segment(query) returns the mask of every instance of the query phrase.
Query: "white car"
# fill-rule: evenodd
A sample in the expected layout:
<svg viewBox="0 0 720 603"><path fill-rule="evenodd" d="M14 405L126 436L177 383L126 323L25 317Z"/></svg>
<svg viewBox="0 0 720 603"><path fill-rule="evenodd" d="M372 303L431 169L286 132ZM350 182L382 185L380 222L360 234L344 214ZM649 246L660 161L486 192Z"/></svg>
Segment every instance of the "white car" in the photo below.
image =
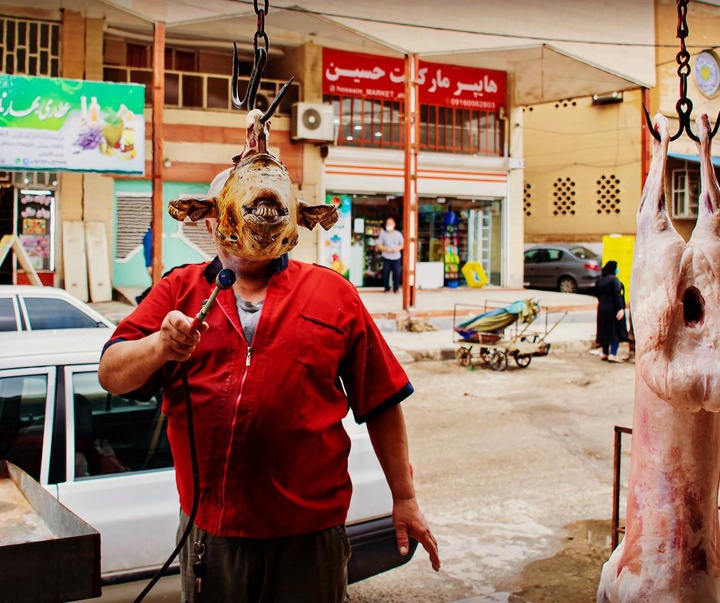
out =
<svg viewBox="0 0 720 603"><path fill-rule="evenodd" d="M165 432L166 422L160 410L160 397L142 403L108 393L98 383L97 372L101 349L111 335L106 329L72 329L66 330L5 333L0 351L0 458L15 464L35 478L66 507L101 533L103 586L151 578L175 547L179 508L172 458ZM349 581L354 582L408 562L416 547L415 541L408 556L399 556L391 518L392 498L365 428L347 417L344 424L352 440L349 468L354 487L347 527L353 550L349 568ZM177 560L169 570L177 574Z"/></svg>
<svg viewBox="0 0 720 603"><path fill-rule="evenodd" d="M0 285L0 332L79 328L114 328L115 324L87 304L78 299L64 289L48 286L12 285Z"/></svg>

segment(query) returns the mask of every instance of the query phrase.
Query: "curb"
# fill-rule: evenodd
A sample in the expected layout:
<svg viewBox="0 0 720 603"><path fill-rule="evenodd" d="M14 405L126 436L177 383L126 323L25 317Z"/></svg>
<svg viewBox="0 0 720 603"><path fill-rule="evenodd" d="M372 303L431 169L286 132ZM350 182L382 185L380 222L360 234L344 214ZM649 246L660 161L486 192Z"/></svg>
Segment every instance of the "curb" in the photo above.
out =
<svg viewBox="0 0 720 603"><path fill-rule="evenodd" d="M455 360L455 354L457 347L445 347L434 349L418 349L414 350L398 349L392 350L398 361L402 364L407 364L426 361L438 361ZM550 354L556 353L563 354L574 354L585 353L594 347L594 340L588 339L586 340L564 341L551 343Z"/></svg>

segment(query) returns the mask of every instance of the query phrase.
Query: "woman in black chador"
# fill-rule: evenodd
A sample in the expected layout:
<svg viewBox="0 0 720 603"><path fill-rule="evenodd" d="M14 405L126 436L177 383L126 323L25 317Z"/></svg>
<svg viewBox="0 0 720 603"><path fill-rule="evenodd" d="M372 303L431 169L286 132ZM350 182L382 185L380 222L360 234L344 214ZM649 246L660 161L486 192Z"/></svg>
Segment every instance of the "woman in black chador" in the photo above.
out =
<svg viewBox="0 0 720 603"><path fill-rule="evenodd" d="M598 299L597 320L597 339L602 348L601 359L613 362L624 362L617 354L620 341L627 341L627 329L625 321L625 310L624 287L617 277L617 262L612 260L607 262L602 269L602 273L595 284L594 293Z"/></svg>

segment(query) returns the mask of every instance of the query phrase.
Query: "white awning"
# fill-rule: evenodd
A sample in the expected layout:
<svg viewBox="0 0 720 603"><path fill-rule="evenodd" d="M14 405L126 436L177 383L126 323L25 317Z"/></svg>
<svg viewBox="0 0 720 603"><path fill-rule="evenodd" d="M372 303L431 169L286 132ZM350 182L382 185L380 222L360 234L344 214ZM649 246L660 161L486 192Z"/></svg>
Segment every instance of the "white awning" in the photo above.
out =
<svg viewBox="0 0 720 603"><path fill-rule="evenodd" d="M475 0L413 0L348 2L344 0L270 0L266 23L271 49L292 48L309 42L342 50L397 56L413 52L428 61L508 71L514 84L514 105L526 105L655 85L654 0L605 0L601 3L558 0L548 3L531 0ZM168 45L175 39L190 41L194 39L213 40L216 47L226 41L230 53L232 40L241 43L247 54L257 25L252 0L205 0L196 3L185 0L34 0L33 8L72 9L90 17L101 18L113 29L150 33L154 22L165 22ZM0 0L0 4L16 4L18 0Z"/></svg>
<svg viewBox="0 0 720 603"><path fill-rule="evenodd" d="M668 153L668 157L675 159L682 160L694 163L700 163L700 159L699 155L688 154L674 153ZM712 164L717 167L720 167L720 157L716 157L712 156Z"/></svg>

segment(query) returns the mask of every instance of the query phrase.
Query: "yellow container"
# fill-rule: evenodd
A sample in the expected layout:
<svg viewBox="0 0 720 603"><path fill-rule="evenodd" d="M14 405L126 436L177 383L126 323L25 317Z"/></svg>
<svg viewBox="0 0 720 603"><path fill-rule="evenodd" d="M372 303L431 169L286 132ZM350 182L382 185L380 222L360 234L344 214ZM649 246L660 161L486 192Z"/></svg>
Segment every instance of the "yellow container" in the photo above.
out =
<svg viewBox="0 0 720 603"><path fill-rule="evenodd" d="M635 235L607 235L603 237L603 246L602 263L604 266L606 262L612 260L616 261L618 265L618 277L625 287L625 292L626 304L630 300L630 288L635 239Z"/></svg>
<svg viewBox="0 0 720 603"><path fill-rule="evenodd" d="M469 287L480 288L486 285L488 281L487 276L481 264L473 261L473 262L466 262L461 271L463 274Z"/></svg>

